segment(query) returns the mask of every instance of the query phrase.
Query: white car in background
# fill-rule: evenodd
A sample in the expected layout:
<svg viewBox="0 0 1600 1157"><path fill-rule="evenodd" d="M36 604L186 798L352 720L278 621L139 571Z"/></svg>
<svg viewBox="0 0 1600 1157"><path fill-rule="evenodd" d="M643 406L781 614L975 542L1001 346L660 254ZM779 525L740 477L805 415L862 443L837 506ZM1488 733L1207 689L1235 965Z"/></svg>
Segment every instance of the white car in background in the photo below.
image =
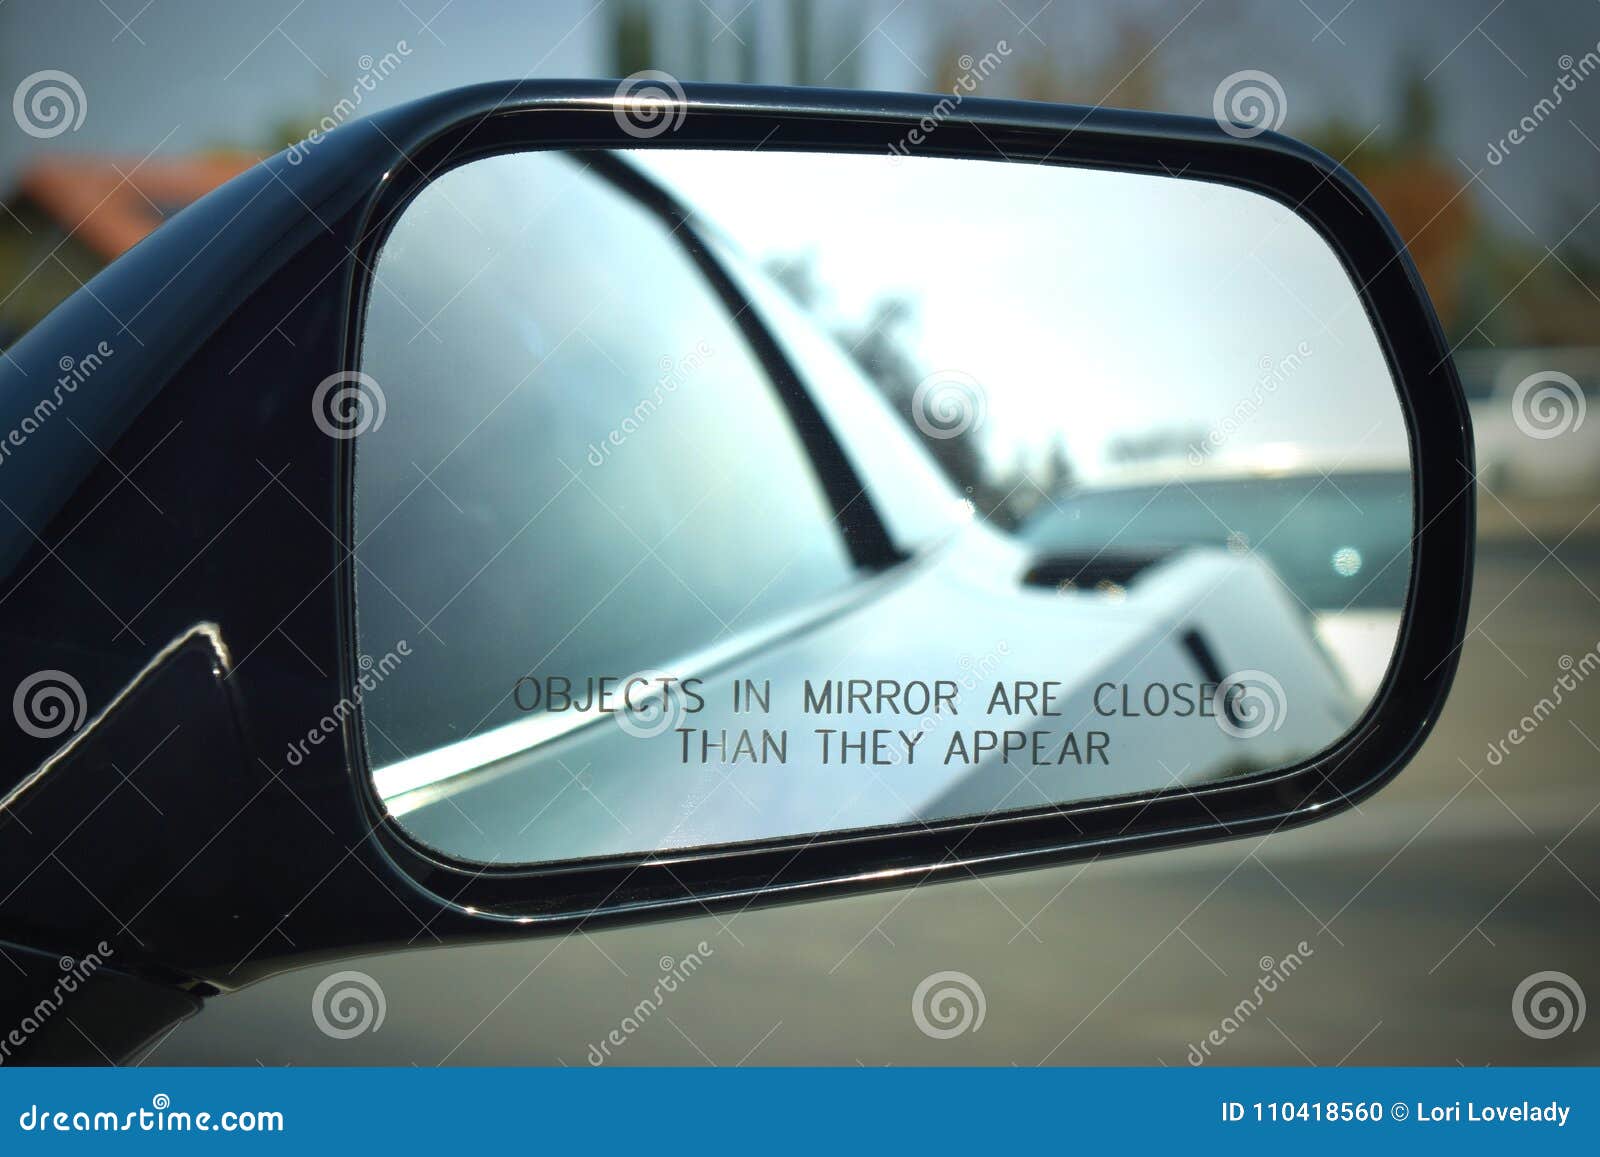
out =
<svg viewBox="0 0 1600 1157"><path fill-rule="evenodd" d="M1264 453L1251 461L1155 462L1124 469L1045 504L1021 527L1020 535L1037 550L1220 547L1263 560L1278 576L1360 703L1371 699L1387 670L1400 625L1410 572L1412 525L1412 484L1408 466L1378 459L1321 464Z"/></svg>
<svg viewBox="0 0 1600 1157"><path fill-rule="evenodd" d="M1600 347L1531 347L1505 350L1481 349L1459 351L1454 357L1471 412L1480 480L1496 493L1548 496L1584 493L1600 487L1600 414L1590 415L1600 393Z"/></svg>

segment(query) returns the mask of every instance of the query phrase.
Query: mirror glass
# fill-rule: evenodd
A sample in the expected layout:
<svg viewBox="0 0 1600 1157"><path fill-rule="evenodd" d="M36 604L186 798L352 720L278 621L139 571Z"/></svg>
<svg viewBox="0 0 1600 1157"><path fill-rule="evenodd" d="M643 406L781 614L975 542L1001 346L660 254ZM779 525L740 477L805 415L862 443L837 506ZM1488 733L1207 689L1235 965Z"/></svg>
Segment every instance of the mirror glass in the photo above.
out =
<svg viewBox="0 0 1600 1157"><path fill-rule="evenodd" d="M1288 207L1251 192L1190 179L991 161L873 155L647 149L506 154L463 164L428 184L399 216L373 268L360 371L322 394L339 435L356 437L355 550L363 728L377 792L403 827L425 844L471 862L525 863L678 849L1015 811L1202 785L1282 768L1316 754L1349 730L1377 692L1393 651L1409 580L1412 507L1409 447L1397 393L1354 284L1323 238Z"/></svg>

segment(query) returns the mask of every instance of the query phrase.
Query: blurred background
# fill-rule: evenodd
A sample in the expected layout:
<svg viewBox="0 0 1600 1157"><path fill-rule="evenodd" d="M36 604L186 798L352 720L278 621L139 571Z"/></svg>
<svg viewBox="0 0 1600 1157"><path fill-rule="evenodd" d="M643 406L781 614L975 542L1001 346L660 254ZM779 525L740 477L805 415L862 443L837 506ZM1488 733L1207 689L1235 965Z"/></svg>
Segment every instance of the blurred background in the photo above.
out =
<svg viewBox="0 0 1600 1157"><path fill-rule="evenodd" d="M0 92L14 93L14 121L0 133L0 350L90 276L191 200L314 128L475 80L668 73L680 80L748 81L1020 98L1212 115L1241 71L1267 75L1271 123L1340 159L1386 208L1429 288L1468 391L1478 445L1480 541L1470 629L1454 694L1431 740L1400 780L1357 810L1314 828L1206 848L868 897L477 950L482 985L450 985L451 954L416 952L367 962L389 995L385 1031L353 1041L289 1040L271 1018L275 1000L305 998L320 974L293 974L224 999L156 1047L153 1061L584 1062L586 1044L628 1012L654 978L658 959L704 941L716 950L703 971L623 1052L627 1063L1196 1063L1193 1045L1233 1018L1204 1063L1562 1063L1600 1060L1600 1025L1542 1038L1511 1014L1522 981L1551 970L1600 995L1600 690L1583 681L1600 659L1600 415L1588 415L1600 379L1600 7L1587 0L1515 5L1489 0L1154 0L1096 4L1051 0L548 0L281 0L236 5L189 0L13 0L0 8ZM990 516L1021 518L1007 503L1070 482L1071 462L1050 449L1038 456L943 462ZM942 969L964 972L983 992L987 1014L978 1029L947 1040L920 1032L909 1010L918 982ZM848 350L879 370L916 339L903 303L880 299L827 317ZM78 114L44 125L20 111L46 69L71 78ZM1293 952L1304 964L1266 999L1240 1012L1261 977ZM461 1045L441 1058L422 1029L459 1024ZM1186 448L1176 444L1123 446L1128 462ZM973 60L998 60L974 80Z"/></svg>

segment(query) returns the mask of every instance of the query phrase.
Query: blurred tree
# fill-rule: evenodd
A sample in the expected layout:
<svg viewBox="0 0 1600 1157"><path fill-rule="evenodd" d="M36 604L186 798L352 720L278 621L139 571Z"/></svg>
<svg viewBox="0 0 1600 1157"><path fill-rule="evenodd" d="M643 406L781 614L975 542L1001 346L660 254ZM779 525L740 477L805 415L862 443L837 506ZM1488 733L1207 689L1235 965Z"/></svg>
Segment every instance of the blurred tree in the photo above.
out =
<svg viewBox="0 0 1600 1157"><path fill-rule="evenodd" d="M1181 460L1191 453L1193 448L1206 442L1207 430L1202 426L1154 426L1137 434L1126 434L1111 438L1107 443L1105 453L1108 461L1119 464L1130 464L1164 459Z"/></svg>
<svg viewBox="0 0 1600 1157"><path fill-rule="evenodd" d="M784 83L845 88L860 87L863 46L863 9L840 0L820 5L814 0L786 0L775 25L767 25L765 10L756 5L712 5L690 0L672 8L639 0L613 0L608 5L610 70L620 77L648 69L663 69L686 81L736 80L745 83ZM763 51L763 40L776 30L785 44L777 56Z"/></svg>
<svg viewBox="0 0 1600 1157"><path fill-rule="evenodd" d="M790 0L788 8L788 29L790 68L790 83L801 85L817 83L812 71L814 64L813 37L813 26L814 14L812 0Z"/></svg>
<svg viewBox="0 0 1600 1157"><path fill-rule="evenodd" d="M1155 50L1175 25L1169 10L1174 5L1117 8L1110 12L1111 27L1105 37L1108 47L1091 51L1077 66L1067 64L1059 48L1047 48L1023 33L1013 41L1032 51L1019 70L1018 95L1024 99L1137 109L1161 108L1162 75ZM1053 44L1072 43L1074 39L1059 27L1044 39Z"/></svg>
<svg viewBox="0 0 1600 1157"><path fill-rule="evenodd" d="M267 130L263 148L270 152L281 150L306 139L312 130L318 127L320 118L316 114L307 112L299 115L285 116L273 122ZM218 149L229 149L237 146L218 145Z"/></svg>
<svg viewBox="0 0 1600 1157"><path fill-rule="evenodd" d="M1059 433L1052 439L1039 485L1041 490L1047 495L1052 496L1070 491L1077 485L1077 475L1066 446L1064 434Z"/></svg>
<svg viewBox="0 0 1600 1157"><path fill-rule="evenodd" d="M861 87L861 49L863 41L861 8L845 8L831 12L829 20L824 23L824 34L821 44L824 60L831 62L828 68L813 67L814 79L808 82L820 86L851 89Z"/></svg>
<svg viewBox="0 0 1600 1157"><path fill-rule="evenodd" d="M1493 230L1476 208L1489 193L1474 188L1474 174L1460 162L1448 160L1438 141L1439 108L1420 66L1415 61L1403 64L1396 85L1396 118L1392 130L1367 133L1337 119L1305 133L1307 139L1347 167L1371 192L1391 218L1423 280L1452 344L1535 345L1594 344L1600 329L1597 265L1576 249L1553 261L1519 221L1509 233ZM1487 182L1494 170L1485 168L1477 180ZM1585 205L1572 218L1580 219Z"/></svg>
<svg viewBox="0 0 1600 1157"><path fill-rule="evenodd" d="M616 76L625 77L653 67L655 56L652 20L644 5L636 0L621 0L612 6L613 19L611 33L612 68Z"/></svg>
<svg viewBox="0 0 1600 1157"><path fill-rule="evenodd" d="M1404 65L1401 71L1400 90L1398 102L1400 110L1399 126L1396 135L1396 145L1402 150L1414 153L1432 152L1437 146L1439 117L1436 99L1419 64L1413 59Z"/></svg>
<svg viewBox="0 0 1600 1157"><path fill-rule="evenodd" d="M687 16L683 18L687 28L687 57L677 69L683 79L706 81L712 79L708 66L708 52L711 40L710 12L702 2L686 6Z"/></svg>
<svg viewBox="0 0 1600 1157"><path fill-rule="evenodd" d="M788 258L778 258L770 260L763 266L766 272L794 301L812 313L820 313L822 306L822 293L816 277L814 252L807 251Z"/></svg>
<svg viewBox="0 0 1600 1157"><path fill-rule="evenodd" d="M915 302L901 295L879 298L858 323L837 323L829 327L823 317L823 297L810 253L766 263L766 272L821 323L877 387L949 479L972 502L975 511L1003 528L1012 529L1039 503L1072 486L1076 478L1062 438L1055 438L1039 464L1030 469L1020 447L1014 448L1009 462L993 465L979 440L980 426L953 437L931 437L922 430L914 418L915 394L930 372L911 352L915 344L906 332L915 325Z"/></svg>
<svg viewBox="0 0 1600 1157"><path fill-rule="evenodd" d="M992 476L977 438L981 426L954 437L930 437L920 429L914 418L915 393L929 371L914 358L904 331L915 321L916 307L910 299L902 297L881 298L858 325L841 327L835 334L843 347L878 387L937 464L972 503L977 512L1004 527L1015 526L1021 512L1007 500L1025 477L1019 466L1013 465Z"/></svg>
<svg viewBox="0 0 1600 1157"><path fill-rule="evenodd" d="M765 79L761 74L761 64L760 45L762 40L760 15L747 8L734 16L731 22L735 30L733 34L738 38L735 42L738 51L739 79L740 83L758 83Z"/></svg>
<svg viewBox="0 0 1600 1157"><path fill-rule="evenodd" d="M1445 160L1437 142L1438 111L1421 66L1409 60L1401 67L1395 101L1398 111L1392 128L1365 132L1338 118L1304 133L1308 141L1340 162L1366 186L1390 217L1428 289L1445 330L1455 341L1473 322L1464 306L1469 265L1482 228L1471 198L1462 194L1470 174Z"/></svg>

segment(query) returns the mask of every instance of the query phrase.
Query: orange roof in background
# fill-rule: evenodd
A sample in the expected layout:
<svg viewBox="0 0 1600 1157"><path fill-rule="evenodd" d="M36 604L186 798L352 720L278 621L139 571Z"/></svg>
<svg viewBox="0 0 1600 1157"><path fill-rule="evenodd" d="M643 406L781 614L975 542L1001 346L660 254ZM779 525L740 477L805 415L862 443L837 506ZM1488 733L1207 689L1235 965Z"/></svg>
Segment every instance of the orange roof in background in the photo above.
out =
<svg viewBox="0 0 1600 1157"><path fill-rule="evenodd" d="M146 159L99 156L54 156L35 160L23 171L17 187L76 239L109 262L140 241L172 213L244 171L259 159L247 153L221 153L171 159Z"/></svg>

